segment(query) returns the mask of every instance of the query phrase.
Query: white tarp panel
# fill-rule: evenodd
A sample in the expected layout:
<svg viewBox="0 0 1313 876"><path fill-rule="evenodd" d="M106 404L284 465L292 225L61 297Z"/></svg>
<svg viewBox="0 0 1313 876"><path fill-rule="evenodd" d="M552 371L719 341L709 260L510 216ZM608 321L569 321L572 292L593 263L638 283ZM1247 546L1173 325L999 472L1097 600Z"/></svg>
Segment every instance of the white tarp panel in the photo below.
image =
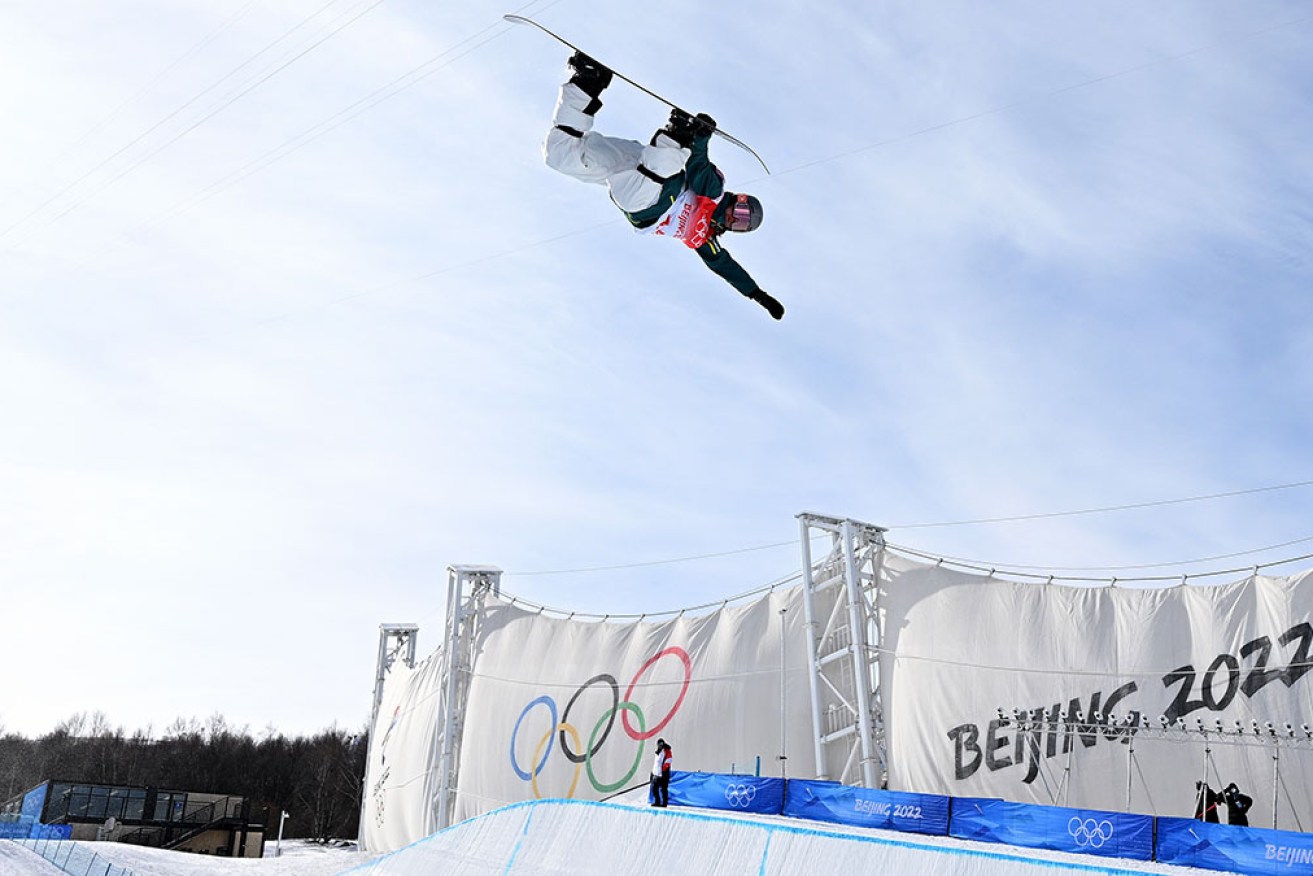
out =
<svg viewBox="0 0 1313 876"><path fill-rule="evenodd" d="M791 775L814 775L810 696L803 637L804 622L800 588L781 588L758 599L697 616L681 616L656 622L600 622L551 616L488 596L480 619L467 700L463 711L453 823L507 804L547 797L595 800L648 780L657 737L672 744L675 769L754 772L759 757L762 775L781 775L782 733ZM395 666L387 681L371 744L362 830L366 847L374 852L395 849L426 836L432 829L436 787L435 740L441 694L440 661L436 654L414 673ZM788 665L782 693L782 645Z"/></svg>
<svg viewBox="0 0 1313 876"><path fill-rule="evenodd" d="M412 670L399 661L390 670L380 705L376 727L371 728L370 749L367 763L365 797L360 832L363 846L372 851L396 849L430 833L436 827L432 818L432 777L430 766L437 728L443 683L442 658L440 649Z"/></svg>
<svg viewBox="0 0 1313 876"><path fill-rule="evenodd" d="M880 595L884 632L881 666L887 714L891 788L1117 810L1126 808L1129 786L1131 811L1178 816L1193 815L1195 781L1206 777L1214 789L1234 781L1255 800L1249 823L1272 826L1274 785L1282 829L1313 829L1313 753L1300 725L1313 723L1313 625L1313 572L1288 578L1254 577L1217 586L1079 588L1054 584L1016 583L920 564L889 554ZM1124 715L1134 710L1151 719L1185 717L1191 729L1200 721L1210 734L1134 733L1089 720L1092 712ZM1079 708L1087 723L1068 733L1059 728L1022 731L998 719L999 707L1010 715L1015 707L1043 720ZM1273 723L1279 736L1254 737L1253 721ZM1236 719L1247 729L1242 737L1233 733ZM1302 744L1285 734L1289 722ZM1229 733L1214 732L1219 719Z"/></svg>
<svg viewBox="0 0 1313 876"><path fill-rule="evenodd" d="M647 780L658 737L673 747L676 770L752 771L760 755L763 774L779 775L782 728L791 762L811 775L810 702L804 659L800 589L790 588L698 617L683 616L658 622L589 622L548 616L492 599L487 603L463 731L455 820L460 820L508 803L546 797L596 800ZM787 728L781 727L781 609L787 609L783 634L790 663L784 695Z"/></svg>

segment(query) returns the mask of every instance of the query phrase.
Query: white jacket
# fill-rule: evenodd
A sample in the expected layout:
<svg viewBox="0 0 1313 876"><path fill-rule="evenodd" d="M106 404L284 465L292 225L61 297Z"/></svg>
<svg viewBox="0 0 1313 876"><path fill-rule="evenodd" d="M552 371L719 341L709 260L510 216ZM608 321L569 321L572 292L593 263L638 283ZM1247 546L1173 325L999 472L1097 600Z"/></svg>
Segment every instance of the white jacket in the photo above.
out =
<svg viewBox="0 0 1313 876"><path fill-rule="evenodd" d="M672 759L671 753L669 749L665 749L656 753L653 764L651 775L657 777L670 770Z"/></svg>

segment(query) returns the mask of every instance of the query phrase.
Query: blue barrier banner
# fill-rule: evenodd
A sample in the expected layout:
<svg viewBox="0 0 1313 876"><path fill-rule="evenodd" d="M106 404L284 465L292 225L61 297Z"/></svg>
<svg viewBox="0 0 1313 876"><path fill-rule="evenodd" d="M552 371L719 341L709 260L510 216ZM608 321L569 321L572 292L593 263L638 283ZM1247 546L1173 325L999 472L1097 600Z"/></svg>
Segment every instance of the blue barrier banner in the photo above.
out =
<svg viewBox="0 0 1313 876"><path fill-rule="evenodd" d="M672 775L669 791L670 804L716 809L778 815L783 807L785 784L784 779L694 772L676 772Z"/></svg>
<svg viewBox="0 0 1313 876"><path fill-rule="evenodd" d="M51 825L41 824L36 824L31 827L31 831L28 838L33 839L66 840L71 839L72 825L68 824Z"/></svg>
<svg viewBox="0 0 1313 876"><path fill-rule="evenodd" d="M953 798L949 832L953 837L1025 847L1152 861L1154 849L1154 819L1150 816L1102 811L1041 806L984 798Z"/></svg>
<svg viewBox="0 0 1313 876"><path fill-rule="evenodd" d="M830 782L798 780L789 780L783 814L792 817L867 827L933 835L947 835L949 823L949 798L944 796L867 789Z"/></svg>
<svg viewBox="0 0 1313 876"><path fill-rule="evenodd" d="M1160 862L1246 874L1262 874L1313 873L1313 835L1305 833L1228 825L1181 818L1158 818L1158 858Z"/></svg>
<svg viewBox="0 0 1313 876"><path fill-rule="evenodd" d="M48 789L48 783L44 783L25 793L21 809L21 816L34 822L40 822L42 817Z"/></svg>
<svg viewBox="0 0 1313 876"><path fill-rule="evenodd" d="M47 825L21 821L19 822L0 822L0 839L46 839L65 840L71 838L72 825Z"/></svg>

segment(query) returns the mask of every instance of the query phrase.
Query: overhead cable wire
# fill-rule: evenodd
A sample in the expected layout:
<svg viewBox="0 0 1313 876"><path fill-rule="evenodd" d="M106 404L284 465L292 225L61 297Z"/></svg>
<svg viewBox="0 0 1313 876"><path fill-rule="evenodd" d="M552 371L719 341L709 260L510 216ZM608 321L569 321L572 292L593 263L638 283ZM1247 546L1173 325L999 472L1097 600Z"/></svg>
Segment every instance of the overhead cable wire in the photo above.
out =
<svg viewBox="0 0 1313 876"><path fill-rule="evenodd" d="M522 577L588 573L629 569L672 564L724 557L788 546L796 546L797 541L788 541L705 554L613 565L568 569L546 570L519 572L505 572L504 575Z"/></svg>
<svg viewBox="0 0 1313 876"><path fill-rule="evenodd" d="M1173 582L1184 584L1190 578L1201 578L1248 573L1256 574L1260 570L1313 559L1312 553L1259 564L1235 568L1167 576L1100 578L1035 574L1013 569L972 564L933 555L896 545L886 544L889 550L925 560L932 560L959 567L987 573L991 576L1004 575L1056 582L1061 581L1112 584L1136 582ZM504 592L501 598L511 604L525 606L538 612L569 618L579 618L599 620L625 620L667 617L714 608L754 597L802 579L803 570L796 570L765 585L724 598L684 608L644 613L607 613L581 612L547 606ZM694 557L667 561L676 562L699 558ZM624 569L632 566L614 566L607 569ZM513 573L503 573L504 577ZM781 545L762 546L777 547Z"/></svg>
<svg viewBox="0 0 1313 876"><path fill-rule="evenodd" d="M947 564L987 573L991 576L1004 575L1055 582L1075 582L1112 584L1136 582L1175 582L1183 586L1189 578L1201 578L1250 573L1256 574L1259 570L1313 559L1313 553L1250 566L1179 575L1118 578L1099 578L1044 575L1006 569L972 565L911 550L894 545L885 546L896 553L911 554L922 560L930 559L942 561ZM803 573L797 570L770 583L729 597L679 609L639 613L607 613L581 612L547 606L504 592L500 598L513 605L526 606L536 611L566 618L578 618L602 621L613 620L637 620L675 616L723 606L748 599L800 580Z"/></svg>
<svg viewBox="0 0 1313 876"><path fill-rule="evenodd" d="M312 126L164 210L121 236L121 240L126 241L171 217L185 212L269 167L470 54L487 43L514 29L513 25L499 18L495 23L469 36ZM411 283L487 260L483 258L473 262L438 270L325 302L319 306L331 306L350 299L370 295L403 283ZM280 315L250 324L259 325L284 320L288 315ZM532 0L514 11L523 13L543 0ZM569 234L530 244L526 248L561 239ZM535 11L542 12L561 0L553 0ZM475 40L479 41L458 54L451 54ZM494 32L485 39L478 39L490 31ZM497 258L507 253L498 253Z"/></svg>
<svg viewBox="0 0 1313 876"><path fill-rule="evenodd" d="M1115 586L1122 583L1145 582L1177 582L1183 584L1192 579L1251 573L1256 573L1260 570L1313 559L1313 554L1306 554L1269 562L1233 568L1169 575L1116 577L1102 576L1095 577L1047 574L1024 571L1016 568L961 561L922 552L909 550L893 545L886 545L891 550L912 555L921 560L934 560L939 563L985 573L990 576L1000 575L1053 582L1072 582L1095 583Z"/></svg>
<svg viewBox="0 0 1313 876"><path fill-rule="evenodd" d="M221 178L195 194L174 204L144 226L149 227L170 216L187 210L267 168L384 102L444 69L512 29L514 25L500 20L471 35L300 133ZM514 11L521 12L537 4L541 0L534 0ZM561 1L554 0L537 11L543 11ZM453 54L473 41L464 51Z"/></svg>
<svg viewBox="0 0 1313 876"><path fill-rule="evenodd" d="M130 173L168 148L215 116L283 71L383 3L386 0L373 0L360 11L333 29L327 34L245 87L152 151L143 156L90 193L53 216L50 221L54 222L71 212L91 198L99 194Z"/></svg>
<svg viewBox="0 0 1313 876"><path fill-rule="evenodd" d="M950 561L956 563L969 563L981 568L1003 568L1015 570L1043 570L1051 572L1086 571L1119 572L1171 567L1181 567L1209 562L1214 562L1243 556L1269 552L1281 548L1313 541L1313 536L1308 536L1277 544L1241 551L1188 560L1133 565L1070 567L1047 565L1030 565L1011 563L993 563L989 561L945 555L941 556L932 554L904 545L888 543L890 547L904 553L912 554L925 558Z"/></svg>
<svg viewBox="0 0 1313 876"><path fill-rule="evenodd" d="M1031 514L1011 517L995 517L951 522L914 524L887 527L888 530L1020 521L1098 513L1105 513L1212 500L1304 487L1313 485L1313 480L1201 495L1079 510ZM797 545L796 541L771 543L719 552L612 565L564 569L503 573L520 577L587 573L683 563ZM1147 564L1135 566L1111 566L1080 569L999 564L1018 569L1039 568L1067 571L1138 569L1157 568L1220 560L1261 552L1313 540L1313 535L1275 545L1190 561ZM983 561L964 560L987 569L992 565ZM953 559L930 554L920 554L931 559ZM916 549L905 548L909 553Z"/></svg>
<svg viewBox="0 0 1313 876"><path fill-rule="evenodd" d="M69 183L0 232L0 240L35 215L164 125L266 53L288 38L339 0L327 0L326 3L222 76L167 114L110 155Z"/></svg>
<svg viewBox="0 0 1313 876"><path fill-rule="evenodd" d="M363 290L348 293L326 301L318 306L343 304L349 301L371 296L397 287L432 278L495 260L502 257L506 253L494 253L412 277L403 278ZM206 338L226 335L287 320L304 313L305 309L297 309L247 322L223 332L205 333ZM517 247L513 252L520 252L591 232L604 226L614 224L614 219L588 227L574 230Z"/></svg>
<svg viewBox="0 0 1313 876"><path fill-rule="evenodd" d="M1203 501L1313 486L1313 479L1297 482L1212 494L1074 510L960 520L955 521L896 524L888 526L888 530L946 527L1002 523L1125 511Z"/></svg>
<svg viewBox="0 0 1313 876"><path fill-rule="evenodd" d="M1313 16L1304 16L1245 33L1229 41L1217 41L1182 52L1109 73L1094 77L1038 95L1013 101L1009 103L873 143L854 149L776 171L769 177L744 181L749 184L777 178L821 164L843 159L893 143L969 122L982 117L1001 113L1016 107L1161 65L1232 43L1251 39L1313 20ZM330 306L344 301L367 296L397 285L421 282L426 279L471 265L495 260L607 225L618 224L621 220L617 219L609 222L535 241L498 252L472 262L441 268L378 288L362 291L311 306L315 308ZM268 320L263 320L250 325L288 318L291 313ZM902 527L927 526L932 524L909 524ZM933 525L965 525L951 523ZM303 308L299 313L312 308Z"/></svg>
<svg viewBox="0 0 1313 876"><path fill-rule="evenodd" d="M84 142L120 115L128 107L135 103L152 90L157 83L186 61L198 54L211 43L248 13L259 0L248 0L248 2L212 31L159 71L132 95L117 105L107 114L62 149L47 165L47 169L60 161L79 145Z"/></svg>
<svg viewBox="0 0 1313 876"><path fill-rule="evenodd" d="M772 176L778 177L822 164L847 158L875 149L953 127L1071 92L1176 61L1224 46L1243 42L1278 31L1292 28L1313 20L1313 16L1308 15L1239 34L1227 40L1219 40L1181 52L1156 58L1130 67L1092 77L1082 81L1016 100L875 142L840 153L795 165L775 172Z"/></svg>
<svg viewBox="0 0 1313 876"><path fill-rule="evenodd" d="M594 613L573 611L547 606L504 592L500 598L512 604L527 606L541 613L547 613L568 618L583 618L599 620L621 620L655 618L675 616L722 606L741 601L766 593L802 578L802 570L796 570L769 583L731 596L683 608L641 613Z"/></svg>

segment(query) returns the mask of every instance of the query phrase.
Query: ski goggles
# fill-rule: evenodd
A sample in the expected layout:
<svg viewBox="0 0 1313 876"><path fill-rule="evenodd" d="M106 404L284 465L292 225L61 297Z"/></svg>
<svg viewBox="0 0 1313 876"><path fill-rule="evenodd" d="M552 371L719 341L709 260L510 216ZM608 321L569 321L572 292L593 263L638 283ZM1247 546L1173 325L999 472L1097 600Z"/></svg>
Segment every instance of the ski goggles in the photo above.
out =
<svg viewBox="0 0 1313 876"><path fill-rule="evenodd" d="M727 228L734 232L744 232L751 231L753 227L752 220L752 211L748 194L737 194L735 202L731 205L727 215Z"/></svg>

